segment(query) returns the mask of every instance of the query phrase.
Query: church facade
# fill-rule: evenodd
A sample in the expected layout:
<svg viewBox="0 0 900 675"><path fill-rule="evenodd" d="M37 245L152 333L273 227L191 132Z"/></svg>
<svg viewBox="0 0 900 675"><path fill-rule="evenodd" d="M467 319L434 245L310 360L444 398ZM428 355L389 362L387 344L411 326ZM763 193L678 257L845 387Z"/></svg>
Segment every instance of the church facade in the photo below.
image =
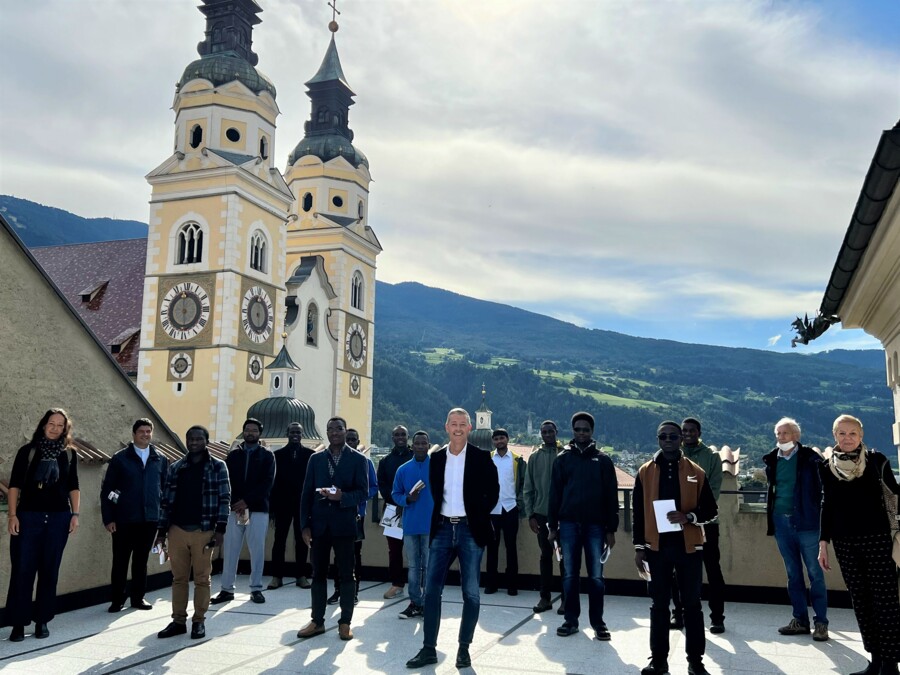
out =
<svg viewBox="0 0 900 675"><path fill-rule="evenodd" d="M283 347L297 365L295 395L311 406L320 423L333 415L343 416L367 438L371 426L373 326L376 258L382 247L368 223L369 162L354 145L347 118L354 94L345 80L333 34L321 66L307 85L312 111L303 136L291 152L284 175L275 165L276 119L279 114L274 85L255 68L259 57L252 51L252 31L261 9L254 0L205 0L200 8L206 19L205 40L198 45L200 58L188 65L176 87L173 153L146 177L152 187L137 384L168 424L180 434L193 424L206 425L215 439L234 439L249 408L270 393L268 365Z"/></svg>

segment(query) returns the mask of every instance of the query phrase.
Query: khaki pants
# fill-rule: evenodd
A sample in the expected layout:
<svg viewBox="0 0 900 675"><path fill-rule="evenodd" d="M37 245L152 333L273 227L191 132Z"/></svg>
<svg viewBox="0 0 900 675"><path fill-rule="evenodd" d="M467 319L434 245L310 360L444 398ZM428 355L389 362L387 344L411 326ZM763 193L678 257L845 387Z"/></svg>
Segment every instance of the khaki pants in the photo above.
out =
<svg viewBox="0 0 900 675"><path fill-rule="evenodd" d="M192 622L203 623L210 603L210 595L213 547L207 547L214 535L212 531L195 531L189 532L173 525L168 532L168 550L173 578L172 589L173 619L175 623L185 624L187 620L187 608L190 573L193 568L194 582L194 597L193 601L194 611Z"/></svg>

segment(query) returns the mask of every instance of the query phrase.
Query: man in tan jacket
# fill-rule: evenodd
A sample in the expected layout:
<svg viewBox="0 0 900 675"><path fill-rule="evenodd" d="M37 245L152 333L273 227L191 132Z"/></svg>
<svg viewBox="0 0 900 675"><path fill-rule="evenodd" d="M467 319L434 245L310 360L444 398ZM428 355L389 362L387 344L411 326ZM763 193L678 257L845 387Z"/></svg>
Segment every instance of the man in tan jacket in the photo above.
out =
<svg viewBox="0 0 900 675"><path fill-rule="evenodd" d="M650 640L651 662L641 671L642 675L661 675L668 672L669 632L669 605L674 570L684 607L688 675L707 675L702 659L705 649L705 637L700 593L702 582L703 525L715 519L717 515L716 502L703 470L684 456L681 448L682 434L681 427L677 422L665 421L658 426L657 435L660 450L638 470L633 493L633 542L636 550L635 563L641 574L649 572L649 592L652 600ZM659 508L666 508L665 514L656 515Z"/></svg>

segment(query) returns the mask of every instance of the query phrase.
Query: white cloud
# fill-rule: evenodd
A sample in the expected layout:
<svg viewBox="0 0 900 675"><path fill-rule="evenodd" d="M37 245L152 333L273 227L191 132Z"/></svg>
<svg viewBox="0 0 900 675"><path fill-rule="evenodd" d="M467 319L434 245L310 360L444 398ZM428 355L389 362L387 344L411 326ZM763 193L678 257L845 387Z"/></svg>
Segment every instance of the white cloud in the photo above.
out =
<svg viewBox="0 0 900 675"><path fill-rule="evenodd" d="M900 50L874 47L834 33L814 4L728 3L625 3L456 0L452 2L349 2L343 5L337 41L345 73L358 98L349 115L358 146L370 159L373 178L369 218L386 250L379 259L379 279L410 280L516 305L555 304L559 316L583 316L577 305L585 302L613 328L620 318L657 314L673 302L690 310L692 320L787 318L817 308L880 132L897 121L896 81ZM8 95L0 111L0 190L90 216L147 219L149 188L142 176L166 158L171 149L173 85L193 58L205 24L192 2L123 3L112 0L49 1L5 5L0 30L0 86ZM328 41L326 5L269 0L253 35L260 69L276 83L281 111L274 155L282 162L300 138L310 108L303 83L317 70ZM747 337L755 345L773 332Z"/></svg>
<svg viewBox="0 0 900 675"><path fill-rule="evenodd" d="M783 335L779 334L774 336L773 336L768 339L767 344L769 347L774 346L778 343L782 336Z"/></svg>

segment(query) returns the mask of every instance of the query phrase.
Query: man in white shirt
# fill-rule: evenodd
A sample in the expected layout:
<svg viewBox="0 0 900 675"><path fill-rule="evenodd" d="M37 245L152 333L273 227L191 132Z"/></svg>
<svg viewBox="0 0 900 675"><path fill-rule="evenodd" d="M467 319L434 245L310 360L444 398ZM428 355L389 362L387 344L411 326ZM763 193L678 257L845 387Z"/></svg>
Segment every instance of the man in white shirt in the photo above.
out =
<svg viewBox="0 0 900 675"><path fill-rule="evenodd" d="M518 595L518 562L516 542L520 518L524 512L522 500L525 474L525 463L523 459L508 449L508 432L502 428L497 428L492 435L492 442L495 449L491 456L498 472L500 494L498 503L491 512L491 519L494 535L488 546L485 588L485 594L497 593L498 586L498 556L501 537L504 541L506 552L506 569L505 578L507 591L510 596Z"/></svg>
<svg viewBox="0 0 900 675"><path fill-rule="evenodd" d="M427 570L424 615L423 647L415 657L406 663L409 668L421 668L438 662L436 648L441 616L441 599L447 573L453 560L458 558L463 598L456 667L463 668L472 666L468 648L472 641L480 610L479 575L484 548L493 537L489 514L498 501L499 489L497 469L486 451L468 443L468 436L472 428L468 411L455 407L448 414L445 426L450 442L430 456L429 482L434 500L431 522L429 556Z"/></svg>

